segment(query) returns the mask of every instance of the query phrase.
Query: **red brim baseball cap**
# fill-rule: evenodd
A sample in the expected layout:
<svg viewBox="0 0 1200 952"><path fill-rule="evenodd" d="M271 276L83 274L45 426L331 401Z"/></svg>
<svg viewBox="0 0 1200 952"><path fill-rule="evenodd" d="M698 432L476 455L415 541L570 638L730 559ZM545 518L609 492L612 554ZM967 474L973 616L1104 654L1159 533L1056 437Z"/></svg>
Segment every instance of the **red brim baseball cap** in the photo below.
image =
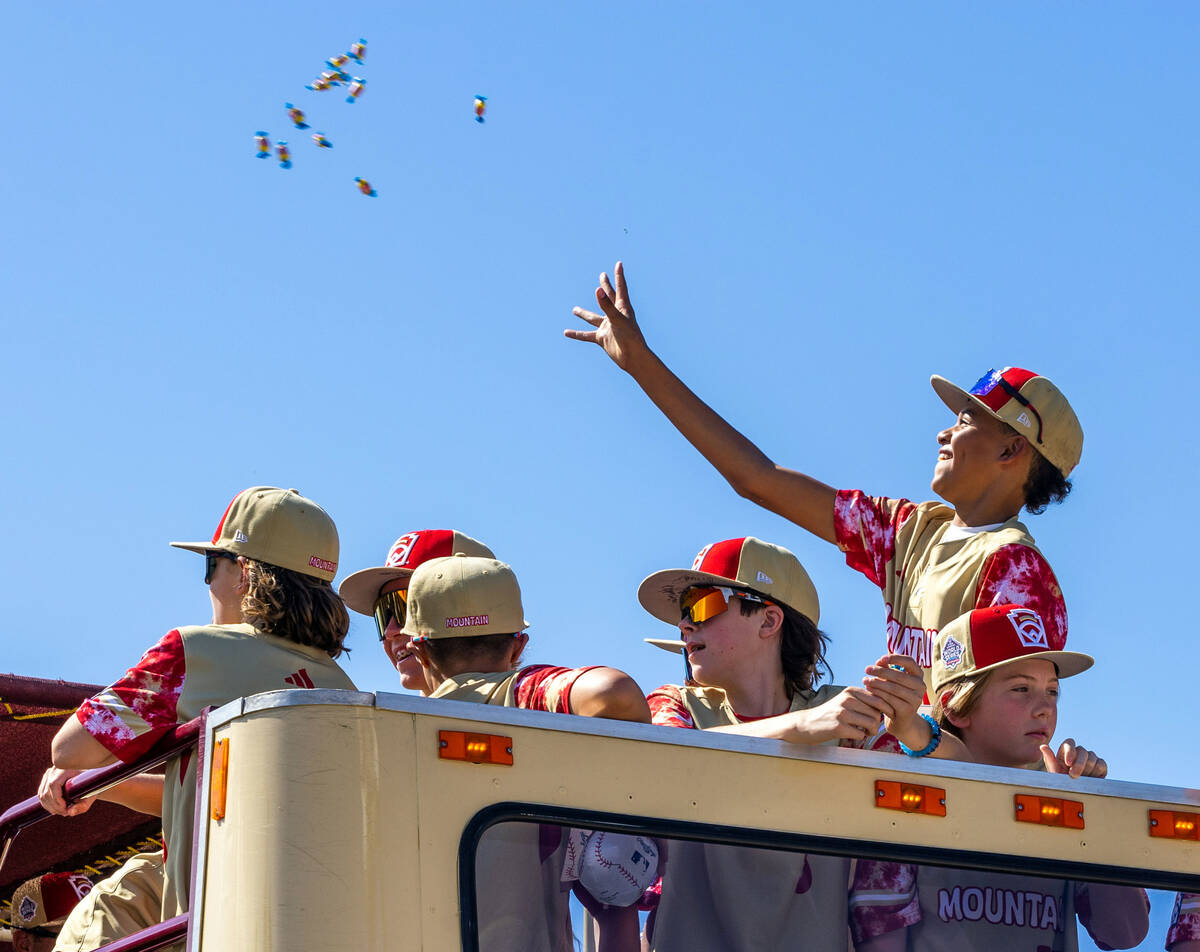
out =
<svg viewBox="0 0 1200 952"><path fill-rule="evenodd" d="M494 553L483 543L455 530L438 529L413 531L402 535L390 547L383 566L364 569L347 576L339 587L339 594L350 609L365 615L372 615L381 590L386 584L397 579L408 578L418 566L429 559L446 557L460 553L468 556L495 559Z"/></svg>

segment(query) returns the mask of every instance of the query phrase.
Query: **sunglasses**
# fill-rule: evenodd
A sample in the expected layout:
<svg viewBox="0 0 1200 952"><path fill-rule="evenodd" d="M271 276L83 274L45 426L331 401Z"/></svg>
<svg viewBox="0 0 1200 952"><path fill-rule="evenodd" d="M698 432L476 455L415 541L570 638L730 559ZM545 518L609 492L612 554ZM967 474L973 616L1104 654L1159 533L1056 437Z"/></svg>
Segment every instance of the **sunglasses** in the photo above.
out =
<svg viewBox="0 0 1200 952"><path fill-rule="evenodd" d="M380 642L384 642L387 629L393 618L398 626L403 627L407 614L407 590L400 590L380 595L375 603L374 612Z"/></svg>
<svg viewBox="0 0 1200 952"><path fill-rule="evenodd" d="M205 552L205 570L204 583L207 585L211 584L218 562L225 559L236 562L238 557L236 554L227 551L219 550L210 550Z"/></svg>
<svg viewBox="0 0 1200 952"><path fill-rule="evenodd" d="M761 604L774 605L771 601L751 593L724 587L695 587L686 591L681 599L681 620L688 619L694 624L700 624L725 612L729 606L730 599L734 597Z"/></svg>

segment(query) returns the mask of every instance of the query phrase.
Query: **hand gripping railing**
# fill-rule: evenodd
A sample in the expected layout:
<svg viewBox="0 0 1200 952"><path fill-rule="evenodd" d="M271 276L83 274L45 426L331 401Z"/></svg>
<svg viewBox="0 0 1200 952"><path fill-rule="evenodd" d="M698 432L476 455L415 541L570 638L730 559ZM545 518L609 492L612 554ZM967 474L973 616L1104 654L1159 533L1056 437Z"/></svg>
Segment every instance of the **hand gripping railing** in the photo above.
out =
<svg viewBox="0 0 1200 952"><path fill-rule="evenodd" d="M203 715L172 729L152 745L143 756L130 763L119 763L83 772L64 785L64 799L69 803L97 794L135 775L162 764L196 745L201 735L205 719ZM106 952L150 952L182 940L187 935L189 915L183 914L105 946ZM2 869L12 843L19 831L53 816L41 806L37 795L9 807L0 817L0 869Z"/></svg>

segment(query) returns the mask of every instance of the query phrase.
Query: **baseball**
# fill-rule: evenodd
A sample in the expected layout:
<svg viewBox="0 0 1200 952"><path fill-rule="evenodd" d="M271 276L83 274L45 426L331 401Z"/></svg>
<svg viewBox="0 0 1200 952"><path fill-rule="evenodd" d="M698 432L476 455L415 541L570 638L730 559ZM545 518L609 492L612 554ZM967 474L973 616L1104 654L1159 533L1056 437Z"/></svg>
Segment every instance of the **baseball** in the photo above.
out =
<svg viewBox="0 0 1200 952"><path fill-rule="evenodd" d="M579 881L595 899L608 905L629 906L636 902L645 890L654 883L658 872L658 848L651 839L640 836L607 832L593 832L587 840L579 869Z"/></svg>

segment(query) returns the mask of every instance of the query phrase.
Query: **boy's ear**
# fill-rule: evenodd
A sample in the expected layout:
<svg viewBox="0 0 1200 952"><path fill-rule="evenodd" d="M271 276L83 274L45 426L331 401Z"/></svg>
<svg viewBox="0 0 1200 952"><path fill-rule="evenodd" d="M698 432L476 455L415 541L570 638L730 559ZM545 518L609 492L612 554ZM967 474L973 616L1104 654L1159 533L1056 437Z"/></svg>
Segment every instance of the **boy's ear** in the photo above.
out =
<svg viewBox="0 0 1200 952"><path fill-rule="evenodd" d="M1028 441L1025 436L1014 433L1006 440L999 458L1004 462L1010 462L1020 459L1030 448Z"/></svg>
<svg viewBox="0 0 1200 952"><path fill-rule="evenodd" d="M768 638L777 634L781 631L784 619L783 610L774 605L766 605L760 616L760 626L759 635L763 638Z"/></svg>
<svg viewBox="0 0 1200 952"><path fill-rule="evenodd" d="M515 668L518 664L529 640L529 634L522 632L513 636L512 642L513 642L508 665L509 668Z"/></svg>
<svg viewBox="0 0 1200 952"><path fill-rule="evenodd" d="M431 668L431 664L427 650L426 645L423 641L411 642L410 647L413 653L417 658L422 667L427 670Z"/></svg>

